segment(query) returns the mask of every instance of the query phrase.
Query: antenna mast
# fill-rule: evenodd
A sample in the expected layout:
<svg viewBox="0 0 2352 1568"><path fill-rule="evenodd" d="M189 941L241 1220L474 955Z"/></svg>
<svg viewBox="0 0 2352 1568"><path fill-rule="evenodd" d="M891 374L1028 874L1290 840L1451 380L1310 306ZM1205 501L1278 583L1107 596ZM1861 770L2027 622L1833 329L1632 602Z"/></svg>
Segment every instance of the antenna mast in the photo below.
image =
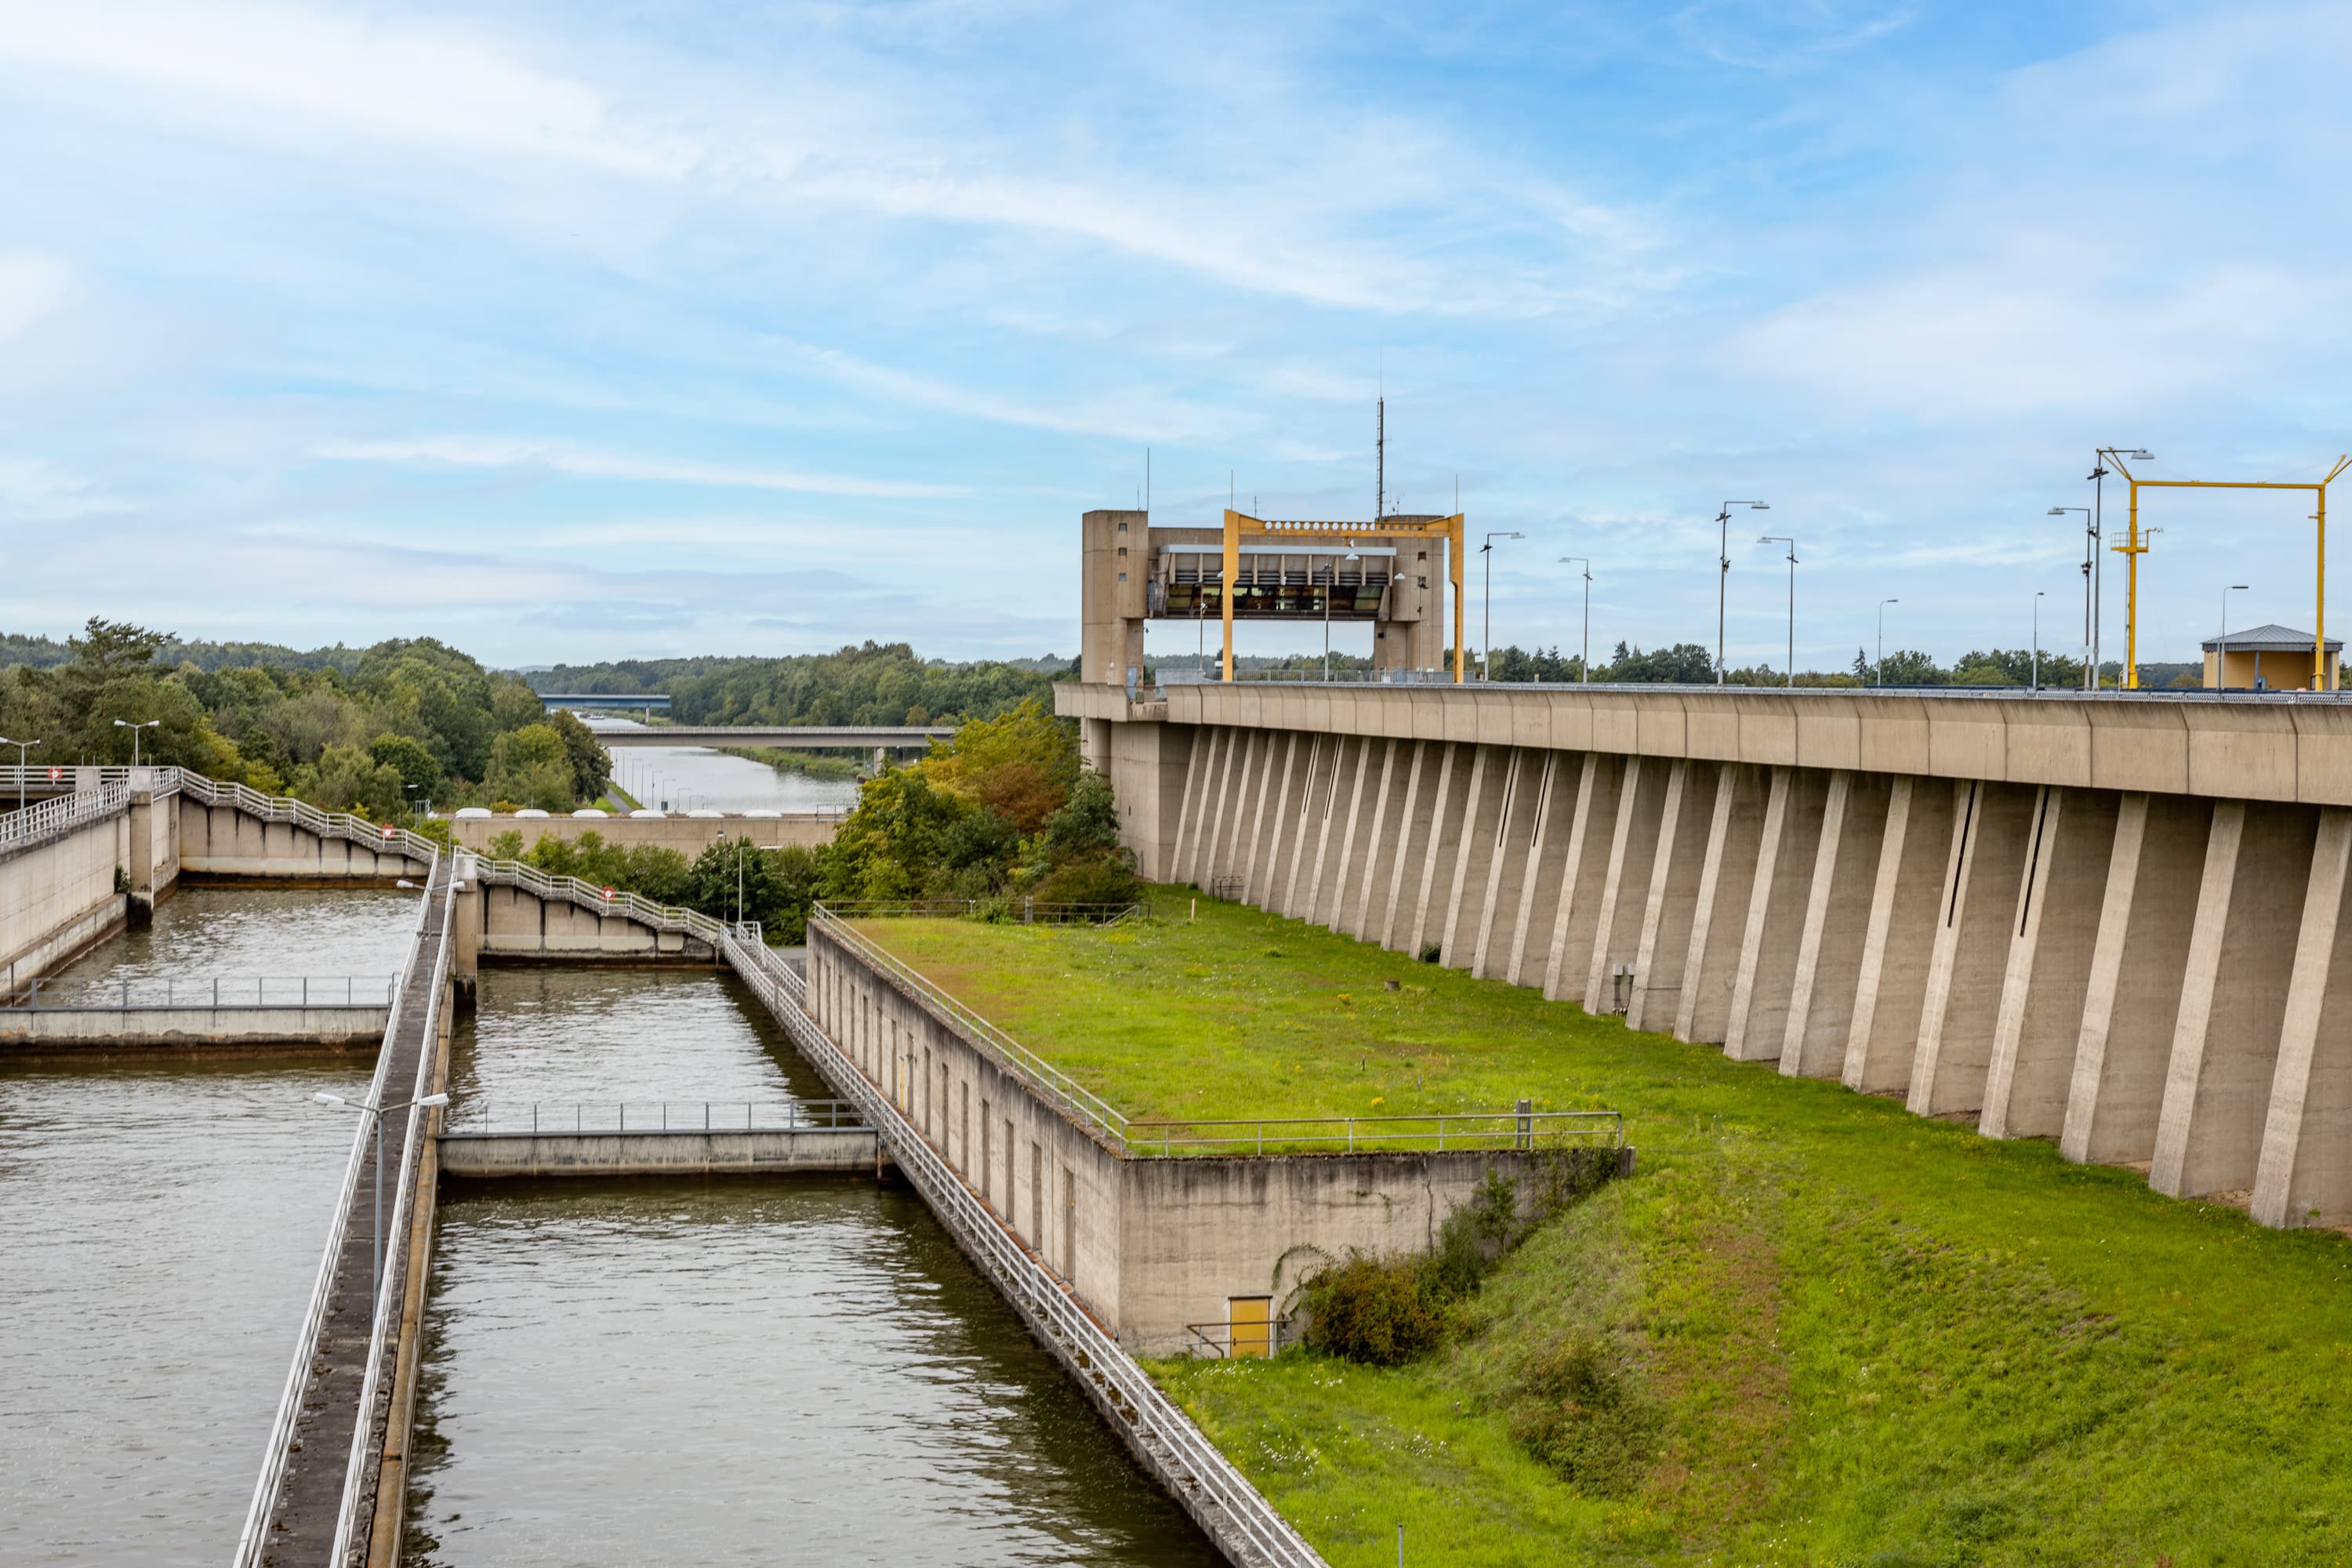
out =
<svg viewBox="0 0 2352 1568"><path fill-rule="evenodd" d="M1384 515L1385 498L1384 477L1384 395L1378 399L1376 405L1376 502L1374 519L1376 522Z"/></svg>

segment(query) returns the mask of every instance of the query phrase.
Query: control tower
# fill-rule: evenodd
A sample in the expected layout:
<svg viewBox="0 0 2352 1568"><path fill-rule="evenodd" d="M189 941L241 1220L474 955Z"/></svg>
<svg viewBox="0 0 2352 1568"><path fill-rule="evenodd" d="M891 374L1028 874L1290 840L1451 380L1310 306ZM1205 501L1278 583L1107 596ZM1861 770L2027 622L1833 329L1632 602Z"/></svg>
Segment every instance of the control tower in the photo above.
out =
<svg viewBox="0 0 2352 1568"><path fill-rule="evenodd" d="M1448 668L1447 593L1451 593L1451 678L1464 679L1462 516L1391 514L1376 521L1269 521L1226 510L1220 528L1153 527L1145 510L1091 510L1082 519L1082 680L1120 686L1139 679L1144 661L1144 626L1150 620L1219 623L1223 679L1234 679L1233 626L1235 620L1372 624L1374 672L1439 672Z"/></svg>

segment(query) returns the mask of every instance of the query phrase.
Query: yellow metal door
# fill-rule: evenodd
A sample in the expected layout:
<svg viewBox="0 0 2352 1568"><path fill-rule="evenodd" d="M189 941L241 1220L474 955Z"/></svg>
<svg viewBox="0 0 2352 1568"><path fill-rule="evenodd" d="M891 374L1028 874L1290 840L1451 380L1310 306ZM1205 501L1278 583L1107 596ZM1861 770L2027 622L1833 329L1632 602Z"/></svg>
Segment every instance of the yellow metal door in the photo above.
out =
<svg viewBox="0 0 2352 1568"><path fill-rule="evenodd" d="M1229 1355L1234 1358L1266 1358L1272 1353L1270 1297L1237 1297L1229 1299Z"/></svg>

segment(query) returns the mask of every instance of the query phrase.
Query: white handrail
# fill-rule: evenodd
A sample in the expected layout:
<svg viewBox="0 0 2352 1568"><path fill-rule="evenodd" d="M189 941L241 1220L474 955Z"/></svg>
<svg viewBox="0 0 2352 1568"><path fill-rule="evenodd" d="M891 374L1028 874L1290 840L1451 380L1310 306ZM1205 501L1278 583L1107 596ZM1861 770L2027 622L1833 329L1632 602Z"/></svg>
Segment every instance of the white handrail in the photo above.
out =
<svg viewBox="0 0 2352 1568"><path fill-rule="evenodd" d="M271 1424L263 1464L248 1509L235 1559L236 1568L262 1568L269 1524L290 1457L290 1448L347 1231L349 1215L368 1151L371 1129L361 1117L332 1212L326 1243L278 1409ZM396 978L385 1028L368 1096L370 1103L381 1105L411 963ZM430 907L430 892L419 899L415 939L421 942Z"/></svg>
<svg viewBox="0 0 2352 1568"><path fill-rule="evenodd" d="M25 846L65 833L86 823L114 815L128 808L131 792L126 784L110 784L98 790L58 796L0 816L0 847Z"/></svg>
<svg viewBox="0 0 2352 1568"><path fill-rule="evenodd" d="M950 1166L812 1021L768 965L753 959L739 938L728 933L722 947L736 969L838 1091L850 1099L881 1134L890 1154L973 1258L993 1276L1013 1305L1037 1331L1057 1342L1108 1409L1132 1428L1137 1445L1158 1456L1185 1501L1214 1509L1245 1546L1275 1568L1326 1568L1319 1555L1077 1302L1064 1286L971 1193Z"/></svg>
<svg viewBox="0 0 2352 1568"><path fill-rule="evenodd" d="M179 788L211 805L227 804L247 814L265 820L292 822L321 837L341 838L398 851L430 867L444 847L436 840L409 829L377 824L350 813L330 813L292 797L268 795L241 784L225 783L194 772L181 771Z"/></svg>
<svg viewBox="0 0 2352 1568"><path fill-rule="evenodd" d="M497 860L477 856L474 875L482 884L520 886L544 899L561 899L601 913L623 916L652 929L690 932L716 945L727 929L724 922L689 909L658 903L635 893L603 887L573 876L554 876L518 860Z"/></svg>
<svg viewBox="0 0 2352 1568"><path fill-rule="evenodd" d="M407 1258L405 1269L390 1267L392 1258L404 1256L402 1240L409 1226L416 1182L411 1170L421 1152L421 1127L427 1110L418 1102L427 1094L436 1057L439 1014L450 971L455 897L444 884L441 936L426 999L420 1053L409 1099L394 1210L386 1229L386 1266L382 1271L363 1375L330 1563L342 1568L353 1552L352 1540L372 1452L376 1454L373 1417L391 1344L398 1335L405 1272L416 1266L415 1258ZM372 1493L375 1508L383 1504L380 1486ZM363 1561L367 1542L357 1543Z"/></svg>

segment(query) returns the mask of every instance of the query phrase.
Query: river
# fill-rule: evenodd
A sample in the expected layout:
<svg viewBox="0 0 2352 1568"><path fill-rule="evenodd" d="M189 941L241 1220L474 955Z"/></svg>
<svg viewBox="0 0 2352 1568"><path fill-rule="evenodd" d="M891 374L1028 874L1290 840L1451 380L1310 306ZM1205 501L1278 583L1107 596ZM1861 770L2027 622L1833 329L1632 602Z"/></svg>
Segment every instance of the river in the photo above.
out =
<svg viewBox="0 0 2352 1568"><path fill-rule="evenodd" d="M856 804L858 788L856 781L816 779L703 747L626 747L612 750L614 781L644 805L680 811L691 808L738 811L762 809L796 813L846 809ZM601 718L588 721L596 730L644 729L634 721Z"/></svg>

